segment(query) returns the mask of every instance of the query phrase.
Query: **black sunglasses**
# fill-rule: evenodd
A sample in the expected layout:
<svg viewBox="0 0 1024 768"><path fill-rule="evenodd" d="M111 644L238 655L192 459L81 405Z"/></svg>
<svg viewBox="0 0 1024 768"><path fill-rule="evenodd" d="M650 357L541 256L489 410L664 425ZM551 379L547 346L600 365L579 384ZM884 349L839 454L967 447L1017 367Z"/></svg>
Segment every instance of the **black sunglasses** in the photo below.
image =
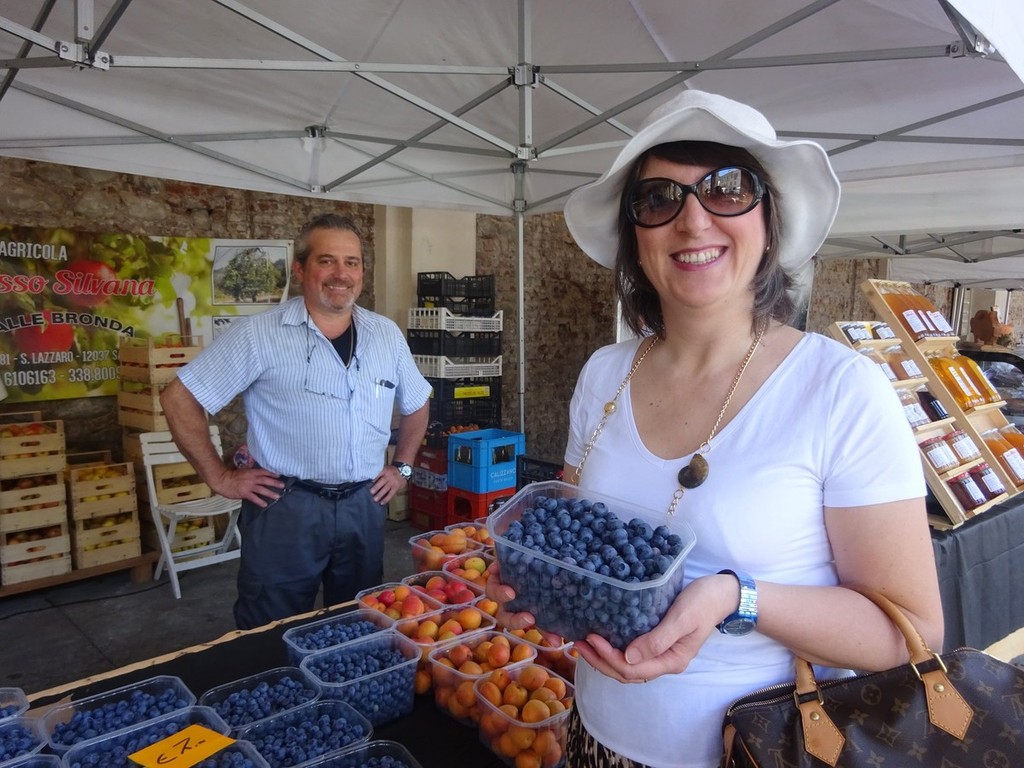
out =
<svg viewBox="0 0 1024 768"><path fill-rule="evenodd" d="M633 183L628 191L626 199L626 216L634 225L647 228L659 227L672 221L683 209L687 196L692 193L703 208L714 215L726 217L738 216L748 212L758 205L766 192L763 182L753 170L738 166L727 166L712 171L692 185L686 185L672 179L658 177L641 179Z"/></svg>

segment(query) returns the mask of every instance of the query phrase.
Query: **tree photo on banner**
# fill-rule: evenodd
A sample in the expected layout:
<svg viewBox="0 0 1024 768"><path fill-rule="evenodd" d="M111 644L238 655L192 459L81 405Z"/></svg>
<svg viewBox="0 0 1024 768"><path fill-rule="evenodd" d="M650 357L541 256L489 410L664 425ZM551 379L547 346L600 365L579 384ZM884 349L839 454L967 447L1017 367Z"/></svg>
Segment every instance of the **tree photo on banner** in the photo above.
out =
<svg viewBox="0 0 1024 768"><path fill-rule="evenodd" d="M92 233L69 229L19 227L0 224L0 381L7 393L4 403L12 403L113 395L118 391L118 346L126 338L152 339L155 346L203 345L212 341L214 305L218 316L253 314L285 299L292 241L234 240L151 236L122 233Z"/></svg>

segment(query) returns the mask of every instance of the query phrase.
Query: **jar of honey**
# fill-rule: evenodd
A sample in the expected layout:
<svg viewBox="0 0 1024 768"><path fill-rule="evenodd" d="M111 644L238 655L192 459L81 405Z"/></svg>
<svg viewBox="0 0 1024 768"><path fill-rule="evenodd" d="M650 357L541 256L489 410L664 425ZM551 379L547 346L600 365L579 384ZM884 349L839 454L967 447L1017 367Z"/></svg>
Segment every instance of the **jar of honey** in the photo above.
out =
<svg viewBox="0 0 1024 768"><path fill-rule="evenodd" d="M1014 447L998 429L992 428L982 434L982 438L1007 473L1014 485L1021 485L1024 481L1024 461L1018 449Z"/></svg>
<svg viewBox="0 0 1024 768"><path fill-rule="evenodd" d="M975 386L984 397L987 403L994 403L1002 401L1002 396L991 383L976 361L969 357L960 354L958 359L962 367L971 379Z"/></svg>
<svg viewBox="0 0 1024 768"><path fill-rule="evenodd" d="M871 324L871 329L872 337L879 340L895 339L897 338L895 333L886 322L875 322Z"/></svg>
<svg viewBox="0 0 1024 768"><path fill-rule="evenodd" d="M937 350L928 357L928 362L940 380L945 386L959 406L966 412L986 403L986 399L976 388L966 372L961 367L958 360L959 356L952 349L944 353Z"/></svg>
<svg viewBox="0 0 1024 768"><path fill-rule="evenodd" d="M899 380L896 374L885 358L876 350L869 348L858 350L864 356L879 366L886 377L891 382L895 382Z"/></svg>
<svg viewBox="0 0 1024 768"><path fill-rule="evenodd" d="M903 380L918 378L922 378L923 374L917 364L907 353L901 345L897 344L886 348L881 352L882 356L890 365L898 379Z"/></svg>

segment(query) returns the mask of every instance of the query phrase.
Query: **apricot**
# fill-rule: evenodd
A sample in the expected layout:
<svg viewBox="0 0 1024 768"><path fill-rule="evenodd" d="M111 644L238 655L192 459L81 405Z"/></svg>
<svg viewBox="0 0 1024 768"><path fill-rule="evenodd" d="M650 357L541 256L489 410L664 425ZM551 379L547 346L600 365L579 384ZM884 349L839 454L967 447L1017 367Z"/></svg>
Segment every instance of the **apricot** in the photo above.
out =
<svg viewBox="0 0 1024 768"><path fill-rule="evenodd" d="M558 699L561 699L565 697L567 691L565 682L561 678L554 676L550 676L544 683L544 687L553 691Z"/></svg>
<svg viewBox="0 0 1024 768"><path fill-rule="evenodd" d="M482 734L487 737L492 739L507 731L510 722L502 715L494 712L486 711L481 713L479 721L479 727Z"/></svg>
<svg viewBox="0 0 1024 768"><path fill-rule="evenodd" d="M504 690L502 695L503 699L503 703L512 705L520 710L529 698L529 692L519 683L513 680Z"/></svg>
<svg viewBox="0 0 1024 768"><path fill-rule="evenodd" d="M477 691L478 695L484 700L496 707L500 707L502 703L502 690L493 682L486 680L479 684Z"/></svg>
<svg viewBox="0 0 1024 768"><path fill-rule="evenodd" d="M468 706L459 699L456 691L456 695L450 696L447 702L447 709L453 716L460 719L464 719L468 718L469 710Z"/></svg>
<svg viewBox="0 0 1024 768"><path fill-rule="evenodd" d="M402 584L394 588L394 592L396 600L403 601L409 596L411 592L411 588L407 585Z"/></svg>
<svg viewBox="0 0 1024 768"><path fill-rule="evenodd" d="M511 724L507 732L510 741L517 747L517 751L525 750L530 748L536 736L536 729L524 726L524 725Z"/></svg>
<svg viewBox="0 0 1024 768"><path fill-rule="evenodd" d="M478 663L472 660L468 660L461 665L458 669L459 672L466 675L478 676L484 673L484 671Z"/></svg>
<svg viewBox="0 0 1024 768"><path fill-rule="evenodd" d="M429 671L418 669L415 674L414 683L414 689L417 694L423 694L429 691L431 687L432 679Z"/></svg>
<svg viewBox="0 0 1024 768"><path fill-rule="evenodd" d="M486 661L496 668L501 667L507 664L511 657L511 652L509 647L504 645L495 643L487 650Z"/></svg>
<svg viewBox="0 0 1024 768"><path fill-rule="evenodd" d="M461 705L468 709L476 704L476 696L473 680L466 680L458 684L455 690L455 697Z"/></svg>
<svg viewBox="0 0 1024 768"><path fill-rule="evenodd" d="M498 668L491 672L487 679L491 682L495 684L500 691L504 691L511 682L511 675L505 668Z"/></svg>
<svg viewBox="0 0 1024 768"><path fill-rule="evenodd" d="M534 658L534 651L532 647L524 643L519 643L512 649L510 658L513 663L524 661Z"/></svg>
<svg viewBox="0 0 1024 768"><path fill-rule="evenodd" d="M550 753L557 751L558 756L561 757L561 746L557 735L551 728L540 728L538 732L531 749L543 759L548 757Z"/></svg>
<svg viewBox="0 0 1024 768"><path fill-rule="evenodd" d="M445 657L439 660L442 662L446 661L456 668L460 667L467 661L473 659L474 651L471 647L463 643L460 643L449 650Z"/></svg>
<svg viewBox="0 0 1024 768"><path fill-rule="evenodd" d="M504 757L510 758L514 758L521 750L519 746L513 741L508 731L500 734L491 749Z"/></svg>
<svg viewBox="0 0 1024 768"><path fill-rule="evenodd" d="M485 639L480 641L473 650L473 658L478 662L482 663L486 661L490 649L493 645L493 641L489 639Z"/></svg>
<svg viewBox="0 0 1024 768"><path fill-rule="evenodd" d="M566 711L567 708L560 699L546 702L546 704L551 716L559 715Z"/></svg>
<svg viewBox="0 0 1024 768"><path fill-rule="evenodd" d="M542 768L542 760L540 756L530 748L517 754L514 761L514 768Z"/></svg>
<svg viewBox="0 0 1024 768"><path fill-rule="evenodd" d="M554 691L546 687L541 687L531 692L530 699L536 701L545 702L555 700L559 698Z"/></svg>
<svg viewBox="0 0 1024 768"><path fill-rule="evenodd" d="M520 718L524 723L538 723L551 717L551 713L546 703L536 699L530 699L521 707Z"/></svg>
<svg viewBox="0 0 1024 768"><path fill-rule="evenodd" d="M463 629L469 631L477 629L481 626L483 619L481 612L477 609L472 607L467 607L459 611L456 615L456 619Z"/></svg>
<svg viewBox="0 0 1024 768"><path fill-rule="evenodd" d="M550 677L549 672L544 668L538 665L530 665L523 668L520 672L518 678L518 683L528 691L534 691L544 686L544 684Z"/></svg>

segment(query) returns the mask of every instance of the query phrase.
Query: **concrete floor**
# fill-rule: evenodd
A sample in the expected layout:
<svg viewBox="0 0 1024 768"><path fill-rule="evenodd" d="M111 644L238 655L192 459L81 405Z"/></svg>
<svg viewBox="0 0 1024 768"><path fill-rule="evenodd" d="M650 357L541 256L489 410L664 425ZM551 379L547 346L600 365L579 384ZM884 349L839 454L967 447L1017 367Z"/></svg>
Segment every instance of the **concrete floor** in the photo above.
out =
<svg viewBox="0 0 1024 768"><path fill-rule="evenodd" d="M216 639L235 629L232 612L236 591L235 580L238 562L234 560L180 573L182 598L175 601L166 573L157 581L133 585L126 571L0 599L0 687L18 687L30 695L140 661ZM384 582L397 580L413 572L407 539L422 532L405 522L387 521Z"/></svg>

